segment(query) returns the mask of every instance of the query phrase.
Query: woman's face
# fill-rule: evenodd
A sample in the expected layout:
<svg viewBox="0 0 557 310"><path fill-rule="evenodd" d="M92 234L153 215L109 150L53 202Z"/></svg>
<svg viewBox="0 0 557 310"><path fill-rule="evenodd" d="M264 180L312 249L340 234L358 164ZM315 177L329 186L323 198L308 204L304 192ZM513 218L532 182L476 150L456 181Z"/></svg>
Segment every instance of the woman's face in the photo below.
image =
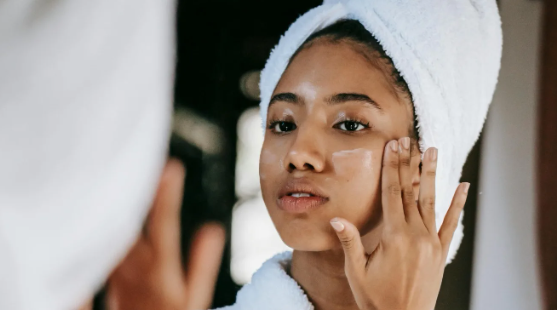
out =
<svg viewBox="0 0 557 310"><path fill-rule="evenodd" d="M320 38L297 54L283 74L273 94L267 116L267 127L260 159L260 176L263 198L273 221L283 241L295 250L322 251L338 247L338 240L328 221L335 217L342 217L352 222L363 235L381 226L380 183L381 165L384 147L388 141L408 136L412 123L412 106L399 95L384 72L369 61L357 45L349 43L330 43Z"/></svg>

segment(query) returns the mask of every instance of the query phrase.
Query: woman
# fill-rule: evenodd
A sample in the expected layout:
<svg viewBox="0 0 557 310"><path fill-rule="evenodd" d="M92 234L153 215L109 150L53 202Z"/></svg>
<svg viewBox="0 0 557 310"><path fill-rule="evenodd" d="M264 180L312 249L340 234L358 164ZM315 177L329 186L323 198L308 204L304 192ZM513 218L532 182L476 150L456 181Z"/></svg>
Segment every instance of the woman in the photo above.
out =
<svg viewBox="0 0 557 310"><path fill-rule="evenodd" d="M496 82L501 54L501 32L495 1L353 1L330 1L300 17L286 33L272 53L261 76L262 116L267 127L260 162L260 173L263 197L274 224L285 243L294 249L293 255L282 254L267 262L254 276L252 281L239 292L235 309L434 309L445 265L454 255L463 234L459 223L455 242L451 243L466 196L469 184L457 184L463 164L480 131ZM421 168L418 149L425 151Z"/></svg>
<svg viewBox="0 0 557 310"><path fill-rule="evenodd" d="M462 237L460 218L469 186L458 182L466 156L479 135L496 83L501 53L501 28L495 1L456 0L388 1L353 0L349 1L328 1L300 17L286 33L272 53L261 76L261 111L266 129L260 160L260 175L263 197L271 217L283 241L294 249L293 253L283 253L267 261L238 294L236 304L226 309L434 309L445 265L454 255Z"/></svg>

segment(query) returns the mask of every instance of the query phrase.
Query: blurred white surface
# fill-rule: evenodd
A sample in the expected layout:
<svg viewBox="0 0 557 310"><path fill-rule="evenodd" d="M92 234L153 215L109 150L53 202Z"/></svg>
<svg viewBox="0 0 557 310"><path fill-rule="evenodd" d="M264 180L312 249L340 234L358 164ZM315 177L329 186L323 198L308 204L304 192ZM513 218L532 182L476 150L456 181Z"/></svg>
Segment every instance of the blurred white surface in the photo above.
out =
<svg viewBox="0 0 557 310"><path fill-rule="evenodd" d="M535 166L537 87L542 5L542 1L520 0L500 0L500 9L503 25L504 42L502 64L498 86L488 118L482 145L482 156L474 265L471 310L491 310L495 309L516 310L530 310L541 309L540 285L538 275L538 265L535 217L536 211L535 188Z"/></svg>
<svg viewBox="0 0 557 310"><path fill-rule="evenodd" d="M138 233L151 202L166 154L172 104L174 43L174 1L55 0L51 1L5 0L0 3L0 309L39 309L48 310L75 309L91 297L125 253Z"/></svg>
<svg viewBox="0 0 557 310"><path fill-rule="evenodd" d="M234 208L232 222L231 267L231 273L235 283L244 284L249 282L254 272L268 259L277 253L291 249L283 243L272 222L262 198L259 177L259 156L263 141L261 122L258 107L244 111L238 122L238 152L236 170L236 191L240 200Z"/></svg>

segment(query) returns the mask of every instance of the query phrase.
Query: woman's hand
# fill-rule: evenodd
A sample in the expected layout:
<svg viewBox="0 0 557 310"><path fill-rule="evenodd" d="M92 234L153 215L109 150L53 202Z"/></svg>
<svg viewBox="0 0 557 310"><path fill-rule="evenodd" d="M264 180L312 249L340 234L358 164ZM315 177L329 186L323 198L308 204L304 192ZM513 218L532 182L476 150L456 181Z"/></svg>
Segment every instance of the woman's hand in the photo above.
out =
<svg viewBox="0 0 557 310"><path fill-rule="evenodd" d="M156 198L146 225L145 231L123 261L112 274L109 280L107 302L109 310L139 310L143 309L174 310L207 309L211 304L225 240L224 228L217 224L206 224L197 233L193 239L186 276L183 271L180 247L180 212L185 171L181 163L176 160L169 160L163 172Z"/></svg>
<svg viewBox="0 0 557 310"><path fill-rule="evenodd" d="M412 186L410 144L409 138L404 138L399 141L388 142L383 158L382 179L382 205L384 228L380 242L376 249L370 254L365 253L357 228L346 220L337 218L330 221L342 244L345 255L345 271L356 301L360 309L387 310L434 310L443 275L448 249L458 222L459 216L466 200L469 183L461 183L457 190L439 232L435 228L435 178L437 159L437 151L434 147L427 150L423 159L418 204L415 199Z"/></svg>

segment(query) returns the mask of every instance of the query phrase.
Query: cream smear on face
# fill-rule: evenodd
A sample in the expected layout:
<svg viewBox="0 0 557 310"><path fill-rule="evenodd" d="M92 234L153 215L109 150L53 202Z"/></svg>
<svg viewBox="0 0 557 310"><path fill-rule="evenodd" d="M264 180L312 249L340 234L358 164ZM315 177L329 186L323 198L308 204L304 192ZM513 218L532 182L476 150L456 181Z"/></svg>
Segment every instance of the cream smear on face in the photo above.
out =
<svg viewBox="0 0 557 310"><path fill-rule="evenodd" d="M317 92L318 92L316 88L312 83L308 82L302 82L300 86L299 87L298 91L303 94L303 95L306 99L307 100L314 102L317 97Z"/></svg>
<svg viewBox="0 0 557 310"><path fill-rule="evenodd" d="M335 173L340 176L352 177L358 174L371 172L372 168L372 159L373 151L361 148L352 150L345 150L336 152L332 154L332 162Z"/></svg>
<svg viewBox="0 0 557 310"><path fill-rule="evenodd" d="M284 160L278 156L274 153L268 150L263 150L260 157L260 170L259 172L261 181L262 179L263 181L266 177L265 173L261 172L264 170L277 171L282 171L287 169L284 164Z"/></svg>

